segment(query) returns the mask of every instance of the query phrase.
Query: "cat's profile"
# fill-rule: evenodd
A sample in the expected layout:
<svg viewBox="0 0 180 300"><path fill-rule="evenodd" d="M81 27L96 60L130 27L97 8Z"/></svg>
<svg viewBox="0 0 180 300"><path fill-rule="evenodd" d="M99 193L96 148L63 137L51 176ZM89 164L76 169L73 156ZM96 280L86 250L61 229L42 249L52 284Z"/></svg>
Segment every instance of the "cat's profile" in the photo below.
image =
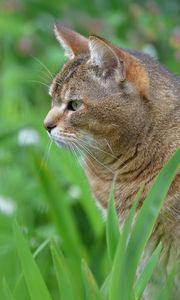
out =
<svg viewBox="0 0 180 300"><path fill-rule="evenodd" d="M167 161L180 145L180 83L179 78L168 72L165 68L148 56L139 52L120 49L109 42L96 36L91 36L87 39L79 34L61 26L56 26L55 30L56 36L64 48L69 59L62 69L54 79L50 89L50 94L52 98L52 107L45 119L44 124L50 136L58 145L76 148L85 156L85 170L93 193L102 206L106 208L109 193L113 177L116 176L116 185L115 192L116 206L120 222L122 225L137 193L141 184L145 186L144 193L141 200L141 204L146 194L160 170ZM163 246L163 253L167 267L171 260L176 261L180 255L180 173L178 173L169 192L168 196L150 240L151 245L161 239ZM148 299L154 299L147 295Z"/></svg>

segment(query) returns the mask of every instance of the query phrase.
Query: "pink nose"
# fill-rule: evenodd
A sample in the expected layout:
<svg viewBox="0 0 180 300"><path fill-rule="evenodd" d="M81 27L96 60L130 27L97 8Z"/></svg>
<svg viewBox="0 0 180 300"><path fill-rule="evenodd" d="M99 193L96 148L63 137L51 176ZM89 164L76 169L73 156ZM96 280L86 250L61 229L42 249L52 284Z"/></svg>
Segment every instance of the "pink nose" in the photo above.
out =
<svg viewBox="0 0 180 300"><path fill-rule="evenodd" d="M46 130L50 133L52 129L56 127L56 124L54 122L50 121L46 121L46 118L44 121L44 126Z"/></svg>
<svg viewBox="0 0 180 300"><path fill-rule="evenodd" d="M50 133L52 129L56 127L60 119L61 113L60 109L56 107L53 107L48 113L44 121L44 126L46 130Z"/></svg>

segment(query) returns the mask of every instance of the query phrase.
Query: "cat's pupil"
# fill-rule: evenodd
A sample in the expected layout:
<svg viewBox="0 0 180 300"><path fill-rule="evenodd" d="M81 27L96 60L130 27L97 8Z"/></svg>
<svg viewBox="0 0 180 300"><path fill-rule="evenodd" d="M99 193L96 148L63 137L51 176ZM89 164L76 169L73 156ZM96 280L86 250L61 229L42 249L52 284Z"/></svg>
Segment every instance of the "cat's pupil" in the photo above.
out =
<svg viewBox="0 0 180 300"><path fill-rule="evenodd" d="M79 109L80 105L81 107L82 101L80 100L73 100L69 101L69 102L67 106L67 109L73 111L77 111L75 110Z"/></svg>

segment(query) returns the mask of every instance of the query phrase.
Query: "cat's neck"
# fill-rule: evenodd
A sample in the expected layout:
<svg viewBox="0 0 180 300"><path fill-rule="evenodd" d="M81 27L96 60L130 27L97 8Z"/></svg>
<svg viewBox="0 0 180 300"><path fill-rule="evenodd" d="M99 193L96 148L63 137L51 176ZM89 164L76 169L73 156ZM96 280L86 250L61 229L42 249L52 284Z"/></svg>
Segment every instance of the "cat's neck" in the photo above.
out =
<svg viewBox="0 0 180 300"><path fill-rule="evenodd" d="M88 179L93 193L103 207L107 207L108 198L109 192L111 189L112 182L114 177L116 178L116 189L115 193L118 215L125 215L131 206L138 191L141 185L144 183L145 187L144 193L142 197L142 202L154 179L157 175L164 164L174 151L174 149L165 148L166 146L158 143L152 142L150 144L138 143L129 149L123 152L115 153L114 157L105 158L105 156L99 155L97 152L93 154L94 157L87 155L85 159L85 168Z"/></svg>

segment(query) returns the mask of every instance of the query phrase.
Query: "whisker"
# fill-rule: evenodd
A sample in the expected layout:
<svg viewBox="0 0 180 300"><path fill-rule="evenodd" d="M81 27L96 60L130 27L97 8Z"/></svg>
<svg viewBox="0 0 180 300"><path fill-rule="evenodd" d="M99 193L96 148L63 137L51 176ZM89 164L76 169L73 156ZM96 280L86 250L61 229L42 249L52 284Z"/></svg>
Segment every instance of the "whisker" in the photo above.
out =
<svg viewBox="0 0 180 300"><path fill-rule="evenodd" d="M36 57L32 56L31 57L35 60L43 67L44 67L44 68L48 73L50 75L51 79L53 79L53 75L45 64Z"/></svg>
<svg viewBox="0 0 180 300"><path fill-rule="evenodd" d="M114 172L110 169L110 168L106 166L102 163L93 155L89 149L87 149L87 147L81 143L79 143L79 147L80 145L85 151L86 149L86 151L95 161L108 170L112 173Z"/></svg>
<svg viewBox="0 0 180 300"><path fill-rule="evenodd" d="M82 155L79 150L79 149L75 143L71 142L72 143L72 147L74 150L74 154L76 155L77 161L82 168L83 168L82 162L80 161L78 155L77 157L76 151L81 155ZM75 148L74 149L74 147L75 147Z"/></svg>
<svg viewBox="0 0 180 300"><path fill-rule="evenodd" d="M73 157L76 159L74 156L74 153L70 143L68 141L66 144L68 149L70 152L71 154L72 152Z"/></svg>
<svg viewBox="0 0 180 300"><path fill-rule="evenodd" d="M44 80L48 80L52 81L52 77L50 77L49 73L48 73L43 70L37 69L38 68L35 69L34 67L33 71L34 71L37 77L38 74L38 78L40 74L41 76L44 75L43 81Z"/></svg>
<svg viewBox="0 0 180 300"><path fill-rule="evenodd" d="M52 145L53 141L51 140L50 140L47 150L47 152L46 150L43 158L42 161L40 168L40 169L45 165L47 164L49 157L50 152Z"/></svg>
<svg viewBox="0 0 180 300"><path fill-rule="evenodd" d="M47 74L45 72L40 72L40 74L37 76L40 77L38 78L39 79L39 78L42 79L43 81L47 82L47 81L49 82L50 81L50 83L49 84L51 84L52 79L49 76L46 76ZM46 77L45 76L46 76Z"/></svg>
<svg viewBox="0 0 180 300"><path fill-rule="evenodd" d="M74 156L77 162L79 161L79 159L77 155L76 151L73 146L74 146L73 142L71 142L71 146L74 154Z"/></svg>
<svg viewBox="0 0 180 300"><path fill-rule="evenodd" d="M38 83L45 86L49 89L49 85L46 84L40 81L32 80L27 80L30 82L34 83Z"/></svg>
<svg viewBox="0 0 180 300"><path fill-rule="evenodd" d="M113 155L114 155L113 151L112 148L106 138L103 139L106 141L108 147ZM114 156L114 157L115 157L116 156Z"/></svg>
<svg viewBox="0 0 180 300"><path fill-rule="evenodd" d="M100 149L100 148L93 145L90 145L82 139L81 140L78 136L78 140L79 140L85 144L87 146L91 148L97 149L98 150L104 153L109 155L114 158L116 158L116 156L102 149Z"/></svg>
<svg viewBox="0 0 180 300"><path fill-rule="evenodd" d="M86 166L89 170L90 168L88 164L89 163L95 171L97 171L93 163L89 158L90 157L86 156ZM83 150L80 149L79 145L77 145L75 144L78 151L79 151L80 155L84 156L84 154ZM84 167L84 165L82 164L80 164L83 169ZM85 149L84 151L86 152Z"/></svg>
<svg viewBox="0 0 180 300"><path fill-rule="evenodd" d="M90 156L98 163L106 169L110 171L112 174L113 172L110 168L106 166L97 159L86 146L87 145L83 145L79 140L75 139L72 141L72 137L69 141L72 143L73 142L79 146L80 148L81 146L83 150ZM68 141L68 138L66 138L66 141Z"/></svg>

